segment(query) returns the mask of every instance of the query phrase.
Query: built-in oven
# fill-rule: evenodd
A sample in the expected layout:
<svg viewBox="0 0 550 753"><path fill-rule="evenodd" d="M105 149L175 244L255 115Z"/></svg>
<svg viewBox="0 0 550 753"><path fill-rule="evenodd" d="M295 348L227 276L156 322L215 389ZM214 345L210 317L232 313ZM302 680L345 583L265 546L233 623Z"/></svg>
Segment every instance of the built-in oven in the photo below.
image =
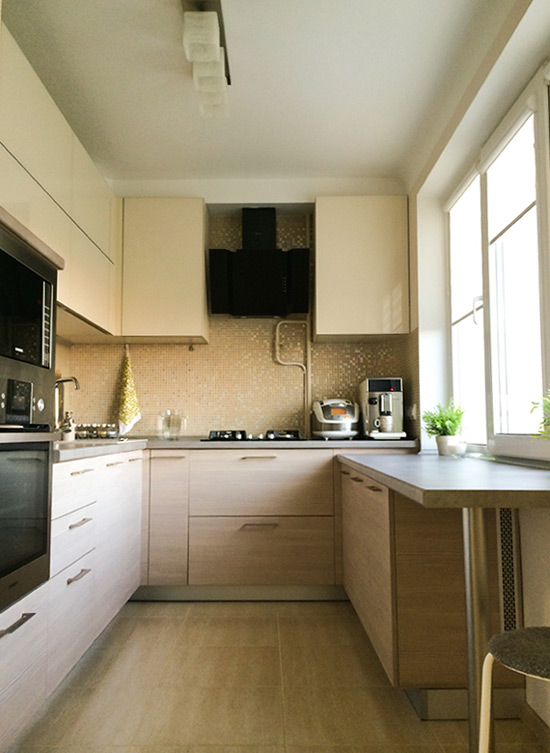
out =
<svg viewBox="0 0 550 753"><path fill-rule="evenodd" d="M0 433L0 612L48 579L49 575L50 543L50 520L53 444L50 434L30 433Z"/></svg>

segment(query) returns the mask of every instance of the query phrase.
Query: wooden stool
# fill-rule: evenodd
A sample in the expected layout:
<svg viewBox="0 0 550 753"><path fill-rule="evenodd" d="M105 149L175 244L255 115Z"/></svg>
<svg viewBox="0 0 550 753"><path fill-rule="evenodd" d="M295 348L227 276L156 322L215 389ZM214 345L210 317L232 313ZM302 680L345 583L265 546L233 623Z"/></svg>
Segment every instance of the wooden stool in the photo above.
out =
<svg viewBox="0 0 550 753"><path fill-rule="evenodd" d="M529 627L507 631L493 636L488 643L488 652L483 663L480 717L479 753L488 753L491 722L492 670L495 660L510 669L523 675L539 679L550 680L550 627Z"/></svg>

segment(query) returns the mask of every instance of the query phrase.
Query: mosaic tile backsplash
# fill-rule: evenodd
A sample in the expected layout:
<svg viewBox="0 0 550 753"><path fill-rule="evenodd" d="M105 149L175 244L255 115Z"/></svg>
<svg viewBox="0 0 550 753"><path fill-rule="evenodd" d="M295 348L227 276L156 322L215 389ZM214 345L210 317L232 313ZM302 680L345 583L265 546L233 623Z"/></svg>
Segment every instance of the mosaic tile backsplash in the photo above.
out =
<svg viewBox="0 0 550 753"><path fill-rule="evenodd" d="M179 409L187 418L186 435L202 436L212 429L239 428L255 434L271 429L304 429L304 381L302 372L297 366L282 366L274 361L274 343L276 320L212 317L210 323L210 343L206 345L166 344L130 344L130 354L142 417L131 433L136 436L154 436L160 433L158 414L163 409ZM356 400L357 384L367 376L402 376L404 380L405 409L408 414L405 429L410 436L418 436L419 426L410 416L411 407L418 402L416 332L408 336L365 343L315 343L311 345L311 398L343 397ZM77 423L109 423L116 420L120 395L124 348L121 344L58 346L56 368L63 376L76 375L82 388L77 392L67 388L64 407L72 409ZM280 358L285 361L303 361L305 348L304 327L286 323L281 330Z"/></svg>

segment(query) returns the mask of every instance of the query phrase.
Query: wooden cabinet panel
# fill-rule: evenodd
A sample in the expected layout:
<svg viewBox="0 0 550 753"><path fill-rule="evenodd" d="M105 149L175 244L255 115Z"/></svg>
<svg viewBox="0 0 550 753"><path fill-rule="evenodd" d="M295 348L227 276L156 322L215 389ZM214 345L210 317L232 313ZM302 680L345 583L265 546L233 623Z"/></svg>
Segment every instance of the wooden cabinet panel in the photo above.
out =
<svg viewBox="0 0 550 753"><path fill-rule="evenodd" d="M315 212L316 243L314 332L317 339L336 337L360 338L371 334L408 333L408 229L406 196L333 196L317 198Z"/></svg>
<svg viewBox="0 0 550 753"><path fill-rule="evenodd" d="M0 692L0 751L8 750L10 745L22 731L40 709L46 698L46 664L44 659L44 663L36 663L29 667L20 677L18 681L9 686L4 692Z"/></svg>
<svg viewBox="0 0 550 753"><path fill-rule="evenodd" d="M0 615L0 632L12 628L13 632L5 633L0 640L0 693L4 693L14 683L31 667L42 665L45 673L47 628L48 589L49 585L45 583L16 603L5 610ZM28 619L24 619L24 615L34 615Z"/></svg>
<svg viewBox="0 0 550 753"><path fill-rule="evenodd" d="M334 585L333 533L333 517L195 517L190 519L189 575L189 585L217 584L232 585Z"/></svg>
<svg viewBox="0 0 550 753"><path fill-rule="evenodd" d="M187 585L188 502L189 486L189 475L188 454L177 450L171 451L151 451L150 476L149 541L149 576L148 581L150 585Z"/></svg>
<svg viewBox="0 0 550 753"><path fill-rule="evenodd" d="M51 537L51 557L50 578L55 575L95 547L96 541L96 521L98 504L94 502L92 504L52 520Z"/></svg>
<svg viewBox="0 0 550 753"><path fill-rule="evenodd" d="M190 514L203 516L236 515L333 515L333 487L332 450L278 450L267 446L265 450L213 450L193 452L191 458L190 497Z"/></svg>
<svg viewBox="0 0 550 753"><path fill-rule="evenodd" d="M48 631L47 693L52 692L85 652L97 635L97 608L100 604L96 590L95 551L91 551L50 580L50 615Z"/></svg>
<svg viewBox="0 0 550 753"><path fill-rule="evenodd" d="M205 206L202 199L188 198L134 198L124 200L124 221L122 333L129 336L174 336L207 343L208 329L205 262L206 232Z"/></svg>
<svg viewBox="0 0 550 753"><path fill-rule="evenodd" d="M53 486L52 499L52 519L60 517L98 501L99 497L99 478L100 458L87 458L63 463L57 463L53 465L52 482Z"/></svg>
<svg viewBox="0 0 550 753"><path fill-rule="evenodd" d="M397 680L397 670L393 559L393 531L388 492L386 488L372 482L363 476L344 468L342 478L343 583L349 597L390 680L395 684Z"/></svg>

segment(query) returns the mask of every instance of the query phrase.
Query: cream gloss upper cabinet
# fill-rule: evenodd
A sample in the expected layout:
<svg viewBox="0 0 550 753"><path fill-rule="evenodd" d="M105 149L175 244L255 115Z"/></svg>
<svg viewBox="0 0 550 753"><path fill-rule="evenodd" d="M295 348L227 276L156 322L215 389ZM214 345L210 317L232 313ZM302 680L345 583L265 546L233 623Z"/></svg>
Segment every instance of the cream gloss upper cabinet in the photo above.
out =
<svg viewBox="0 0 550 753"><path fill-rule="evenodd" d="M206 214L204 200L197 198L131 198L124 201L122 334L126 336L151 337L167 336L191 342L207 342L208 332L205 261L206 233Z"/></svg>
<svg viewBox="0 0 550 753"><path fill-rule="evenodd" d="M331 196L316 198L315 215L316 249L314 334L317 340L343 339L358 340L366 336L407 333L409 326L407 196Z"/></svg>

